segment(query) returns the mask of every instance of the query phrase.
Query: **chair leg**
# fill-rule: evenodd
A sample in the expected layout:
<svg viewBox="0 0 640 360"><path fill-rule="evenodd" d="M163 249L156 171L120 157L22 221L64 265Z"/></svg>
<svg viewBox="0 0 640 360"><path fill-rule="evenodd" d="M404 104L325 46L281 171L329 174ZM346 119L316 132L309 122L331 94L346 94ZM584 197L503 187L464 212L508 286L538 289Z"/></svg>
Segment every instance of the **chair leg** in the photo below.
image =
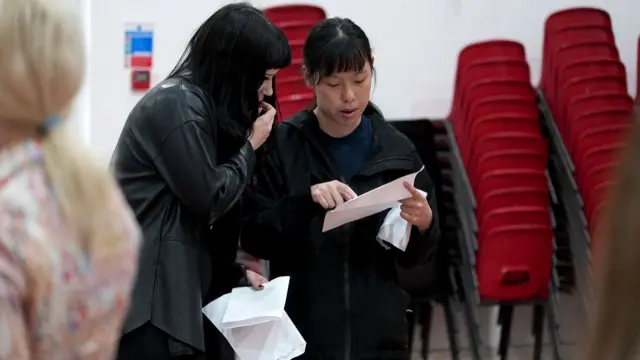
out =
<svg viewBox="0 0 640 360"><path fill-rule="evenodd" d="M469 339L469 343L471 354L473 360L481 360L480 349L481 341L477 324L475 320L473 309L470 298L465 291L465 298L463 303L464 307L464 315Z"/></svg>
<svg viewBox="0 0 640 360"><path fill-rule="evenodd" d="M421 334L422 346L421 353L424 360L428 359L430 347L430 333L432 321L433 311L433 306L428 302L420 304L420 310L418 315L421 328Z"/></svg>
<svg viewBox="0 0 640 360"><path fill-rule="evenodd" d="M507 360L510 343L510 339L512 322L513 318L514 306L512 305L504 305L500 307L499 320L499 324L501 325L501 329L499 349L499 355L502 360Z"/></svg>
<svg viewBox="0 0 640 360"><path fill-rule="evenodd" d="M443 303L448 338L451 356L451 360L459 360L459 348L457 338L457 327L454 315L452 309L452 303L450 298L447 296Z"/></svg>
<svg viewBox="0 0 640 360"><path fill-rule="evenodd" d="M544 305L534 305L533 310L533 317L532 330L534 337L534 349L533 360L541 360L542 354L542 349L544 333L544 327L545 309Z"/></svg>

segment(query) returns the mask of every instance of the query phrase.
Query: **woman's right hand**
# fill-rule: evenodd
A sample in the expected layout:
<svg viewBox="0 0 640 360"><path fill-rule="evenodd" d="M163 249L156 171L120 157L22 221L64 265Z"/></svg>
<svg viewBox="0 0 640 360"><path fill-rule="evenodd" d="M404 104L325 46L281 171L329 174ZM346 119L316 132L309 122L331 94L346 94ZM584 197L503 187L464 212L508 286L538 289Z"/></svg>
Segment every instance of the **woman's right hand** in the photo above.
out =
<svg viewBox="0 0 640 360"><path fill-rule="evenodd" d="M324 183L318 184L311 186L311 194L314 202L318 203L320 205L325 209L331 209L349 200L356 198L357 194L347 185L338 181L332 181Z"/></svg>
<svg viewBox="0 0 640 360"><path fill-rule="evenodd" d="M272 106L266 102L262 102L260 106L262 110L262 115L259 116L253 124L251 135L250 135L248 140L254 150L255 150L262 146L269 136L273 125L276 114L276 109Z"/></svg>

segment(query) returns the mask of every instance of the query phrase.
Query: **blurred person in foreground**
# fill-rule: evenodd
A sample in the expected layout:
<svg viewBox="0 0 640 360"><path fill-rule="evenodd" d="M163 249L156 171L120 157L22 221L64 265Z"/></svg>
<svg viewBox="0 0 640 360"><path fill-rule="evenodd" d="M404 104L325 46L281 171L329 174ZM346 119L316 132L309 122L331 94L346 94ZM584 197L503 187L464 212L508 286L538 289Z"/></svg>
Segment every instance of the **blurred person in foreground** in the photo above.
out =
<svg viewBox="0 0 640 360"><path fill-rule="evenodd" d="M627 152L623 155L615 185L612 190L602 221L595 236L595 248L592 248L596 300L593 309L591 327L576 359L581 360L640 360L640 276L638 276L640 259L640 222L638 218L640 211L640 128L638 124L640 118L636 113L629 136Z"/></svg>
<svg viewBox="0 0 640 360"><path fill-rule="evenodd" d="M268 137L276 117L274 83L276 72L291 63L291 50L283 33L266 19L261 11L247 4L230 4L219 9L196 30L183 56L171 74L142 98L129 115L119 139L112 162L117 179L143 230L144 238L141 250L139 275L133 292L132 307L125 324L118 360L167 359L234 359L234 353L224 338L202 314L202 307L237 286L244 276L255 279L257 275L236 263L240 232L240 220L243 209L236 203L251 178L259 158L259 149ZM251 284L260 287L259 280Z"/></svg>
<svg viewBox="0 0 640 360"><path fill-rule="evenodd" d="M71 135L64 124L73 100L84 79L84 48L82 27L73 3L65 0L0 0L0 360L26 360L113 359L136 270L139 233L135 219L103 163L96 160L81 140Z"/></svg>

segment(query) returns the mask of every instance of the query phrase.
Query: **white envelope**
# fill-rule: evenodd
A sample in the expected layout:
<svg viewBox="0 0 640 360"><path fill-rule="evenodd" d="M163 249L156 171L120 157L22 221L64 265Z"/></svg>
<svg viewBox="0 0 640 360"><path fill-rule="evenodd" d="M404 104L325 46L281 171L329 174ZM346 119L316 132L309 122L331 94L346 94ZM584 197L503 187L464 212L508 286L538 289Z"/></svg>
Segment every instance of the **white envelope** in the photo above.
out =
<svg viewBox="0 0 640 360"><path fill-rule="evenodd" d="M388 209L398 204L398 202L411 197L411 193L403 186L404 181L414 186L416 175L424 169L424 165L419 171L402 177L388 183L363 194L338 206L334 209L328 212L325 217L322 231L325 232L346 224Z"/></svg>
<svg viewBox="0 0 640 360"><path fill-rule="evenodd" d="M203 312L229 342L240 360L288 360L302 355L306 348L306 342L284 310L289 281L289 277L279 277L265 284L263 290L255 290L249 287L235 288L231 293L223 295L203 308Z"/></svg>

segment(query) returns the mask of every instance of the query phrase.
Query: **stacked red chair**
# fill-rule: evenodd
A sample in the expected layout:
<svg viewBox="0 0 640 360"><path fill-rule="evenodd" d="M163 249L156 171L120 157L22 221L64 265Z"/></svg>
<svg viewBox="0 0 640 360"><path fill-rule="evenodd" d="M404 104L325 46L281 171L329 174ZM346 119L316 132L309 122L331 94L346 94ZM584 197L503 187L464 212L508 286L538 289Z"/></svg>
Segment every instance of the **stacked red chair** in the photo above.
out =
<svg viewBox="0 0 640 360"><path fill-rule="evenodd" d="M553 233L551 223L549 188L546 175L548 152L547 144L542 135L535 91L531 85L529 67L525 59L525 51L521 43L505 40L494 40L468 45L459 55L453 105L449 118L476 202L475 219L478 226L476 258L476 269L479 295L483 301L505 301L534 299L545 299L548 295L553 259Z"/></svg>
<svg viewBox="0 0 640 360"><path fill-rule="evenodd" d="M625 146L625 138L630 128L633 102L627 90L626 70L620 59L613 33L609 14L604 10L593 8L570 8L553 13L547 18L545 26L542 76L539 87L548 104L563 142L574 166L574 177L581 197L590 235L594 233L598 223L598 218L611 185L612 173L616 168L620 151Z"/></svg>
<svg viewBox="0 0 640 360"><path fill-rule="evenodd" d="M305 84L302 73L302 66L303 56L302 52L304 43L312 27L326 18L326 13L322 8L311 5L282 5L268 8L264 10L265 16L283 31L292 49L292 64L288 67L281 70L276 77L276 91L278 95L280 116L281 120L288 118L308 105L313 101L313 93Z"/></svg>

